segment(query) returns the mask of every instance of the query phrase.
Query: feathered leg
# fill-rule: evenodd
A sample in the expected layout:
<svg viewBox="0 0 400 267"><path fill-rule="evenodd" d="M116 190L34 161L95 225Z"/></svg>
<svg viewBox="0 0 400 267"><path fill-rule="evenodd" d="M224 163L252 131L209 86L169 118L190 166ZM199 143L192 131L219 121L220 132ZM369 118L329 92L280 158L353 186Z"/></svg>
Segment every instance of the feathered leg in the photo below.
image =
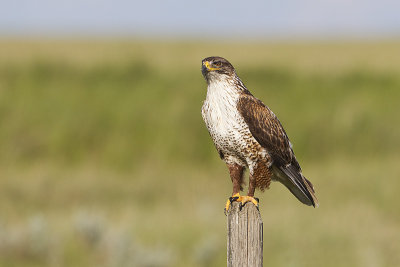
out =
<svg viewBox="0 0 400 267"><path fill-rule="evenodd" d="M229 164L228 167L233 186L233 191L232 195L238 194L243 188L242 189L243 179L244 167L237 164Z"/></svg>
<svg viewBox="0 0 400 267"><path fill-rule="evenodd" d="M232 182L233 188L232 197L229 198L226 203L224 212L226 213L229 209L230 205L233 201L237 201L240 197L240 192L242 189L243 179L244 167L239 165L240 164L233 163L235 164L227 164Z"/></svg>
<svg viewBox="0 0 400 267"><path fill-rule="evenodd" d="M256 177L255 179L254 175L250 174L249 176L249 180L248 195L249 196L253 197L255 192L256 184Z"/></svg>
<svg viewBox="0 0 400 267"><path fill-rule="evenodd" d="M234 201L240 202L240 209L248 202L252 202L258 209L258 204L259 200L256 198L254 198L254 194L256 186L256 179L251 173L249 176L249 181L248 196L241 196L240 191L242 190L243 176L244 167L237 164L227 164L230 172L230 176L233 184L233 191L232 196L227 200L225 208L225 215L228 210L231 204Z"/></svg>
<svg viewBox="0 0 400 267"><path fill-rule="evenodd" d="M247 196L238 197L240 198L236 201L241 201L240 208L241 209L243 205L244 205L248 202L252 202L257 208L258 210L259 206L259 200L258 198L254 198L254 196L256 185L256 181L257 181L256 177L252 174L250 172L249 179L249 183L248 192Z"/></svg>
<svg viewBox="0 0 400 267"><path fill-rule="evenodd" d="M259 161L254 167L252 172L250 172L249 178L249 182L248 195L239 198L241 203L241 206L248 202L252 202L258 209L259 206L259 199L254 197L255 188L258 187L262 192L266 188L268 188L271 181L271 173L268 167L268 161L264 160L263 161Z"/></svg>

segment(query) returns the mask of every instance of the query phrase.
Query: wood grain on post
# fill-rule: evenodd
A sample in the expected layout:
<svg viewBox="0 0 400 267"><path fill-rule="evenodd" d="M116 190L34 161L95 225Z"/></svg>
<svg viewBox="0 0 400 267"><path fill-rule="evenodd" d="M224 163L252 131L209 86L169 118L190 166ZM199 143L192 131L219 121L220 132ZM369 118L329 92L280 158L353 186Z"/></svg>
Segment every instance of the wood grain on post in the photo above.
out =
<svg viewBox="0 0 400 267"><path fill-rule="evenodd" d="M239 202L233 202L227 216L227 267L234 267L238 266L243 267L251 267L255 266L258 267L263 266L263 225L260 213L252 203L248 203L239 211Z"/></svg>

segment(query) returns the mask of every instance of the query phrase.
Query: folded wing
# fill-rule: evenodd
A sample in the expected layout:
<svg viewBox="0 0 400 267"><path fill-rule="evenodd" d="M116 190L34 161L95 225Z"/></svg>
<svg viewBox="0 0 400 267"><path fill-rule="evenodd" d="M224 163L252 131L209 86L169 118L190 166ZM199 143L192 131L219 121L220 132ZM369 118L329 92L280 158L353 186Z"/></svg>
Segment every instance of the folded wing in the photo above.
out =
<svg viewBox="0 0 400 267"><path fill-rule="evenodd" d="M259 100L249 93L241 96L238 102L237 107L240 113L243 117L249 128L251 133L260 145L266 149L272 158L273 162L273 170L276 178L288 188L302 203L315 206L318 205L313 186L302 174L300 166L294 154L288 137L279 120L273 112Z"/></svg>

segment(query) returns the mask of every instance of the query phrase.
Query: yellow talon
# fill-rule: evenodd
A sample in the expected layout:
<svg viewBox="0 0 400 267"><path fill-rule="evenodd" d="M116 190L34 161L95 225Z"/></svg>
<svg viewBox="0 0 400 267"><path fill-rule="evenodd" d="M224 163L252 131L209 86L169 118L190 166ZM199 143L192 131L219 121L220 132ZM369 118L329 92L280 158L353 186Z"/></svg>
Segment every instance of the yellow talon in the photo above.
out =
<svg viewBox="0 0 400 267"><path fill-rule="evenodd" d="M246 205L245 204L245 203L250 202L252 202L258 209L259 205L258 200L255 198L251 196L243 196L241 197L241 201L240 201L242 206Z"/></svg>
<svg viewBox="0 0 400 267"><path fill-rule="evenodd" d="M240 201L238 200L242 198L241 197L239 193L237 193L235 194L227 200L226 205L224 211L225 215L226 215L230 207L230 204L234 201Z"/></svg>
<svg viewBox="0 0 400 267"><path fill-rule="evenodd" d="M239 195L241 194L237 193L235 194L227 200L225 207L224 213L227 214L228 210L229 210L230 206L233 201L240 202L240 210L247 202L251 202L255 205L258 210L259 206L259 201L258 199L251 196L241 196Z"/></svg>
<svg viewBox="0 0 400 267"><path fill-rule="evenodd" d="M229 209L230 205L231 204L230 199L228 199L225 206L224 213L226 214Z"/></svg>

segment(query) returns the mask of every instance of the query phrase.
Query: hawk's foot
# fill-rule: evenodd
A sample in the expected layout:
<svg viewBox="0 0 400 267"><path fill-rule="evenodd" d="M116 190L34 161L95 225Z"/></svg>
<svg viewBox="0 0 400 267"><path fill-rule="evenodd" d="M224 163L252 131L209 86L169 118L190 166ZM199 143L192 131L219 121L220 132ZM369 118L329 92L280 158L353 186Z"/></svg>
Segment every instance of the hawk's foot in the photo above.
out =
<svg viewBox="0 0 400 267"><path fill-rule="evenodd" d="M252 196L242 196L241 199L239 207L240 211L244 205L248 202L250 202L254 204L256 207L258 211L259 209L259 199Z"/></svg>
<svg viewBox="0 0 400 267"><path fill-rule="evenodd" d="M235 194L227 200L224 211L224 213L226 216L228 211L230 207L230 206L233 201L238 201L239 197L240 199L241 197L239 193L237 193Z"/></svg>
<svg viewBox="0 0 400 267"><path fill-rule="evenodd" d="M241 196L239 195L241 194L237 193L228 199L224 210L225 215L226 215L230 207L231 203L235 201L240 202L239 209L241 210L244 205L248 202L252 202L256 207L258 210L259 208L259 199L251 196Z"/></svg>

